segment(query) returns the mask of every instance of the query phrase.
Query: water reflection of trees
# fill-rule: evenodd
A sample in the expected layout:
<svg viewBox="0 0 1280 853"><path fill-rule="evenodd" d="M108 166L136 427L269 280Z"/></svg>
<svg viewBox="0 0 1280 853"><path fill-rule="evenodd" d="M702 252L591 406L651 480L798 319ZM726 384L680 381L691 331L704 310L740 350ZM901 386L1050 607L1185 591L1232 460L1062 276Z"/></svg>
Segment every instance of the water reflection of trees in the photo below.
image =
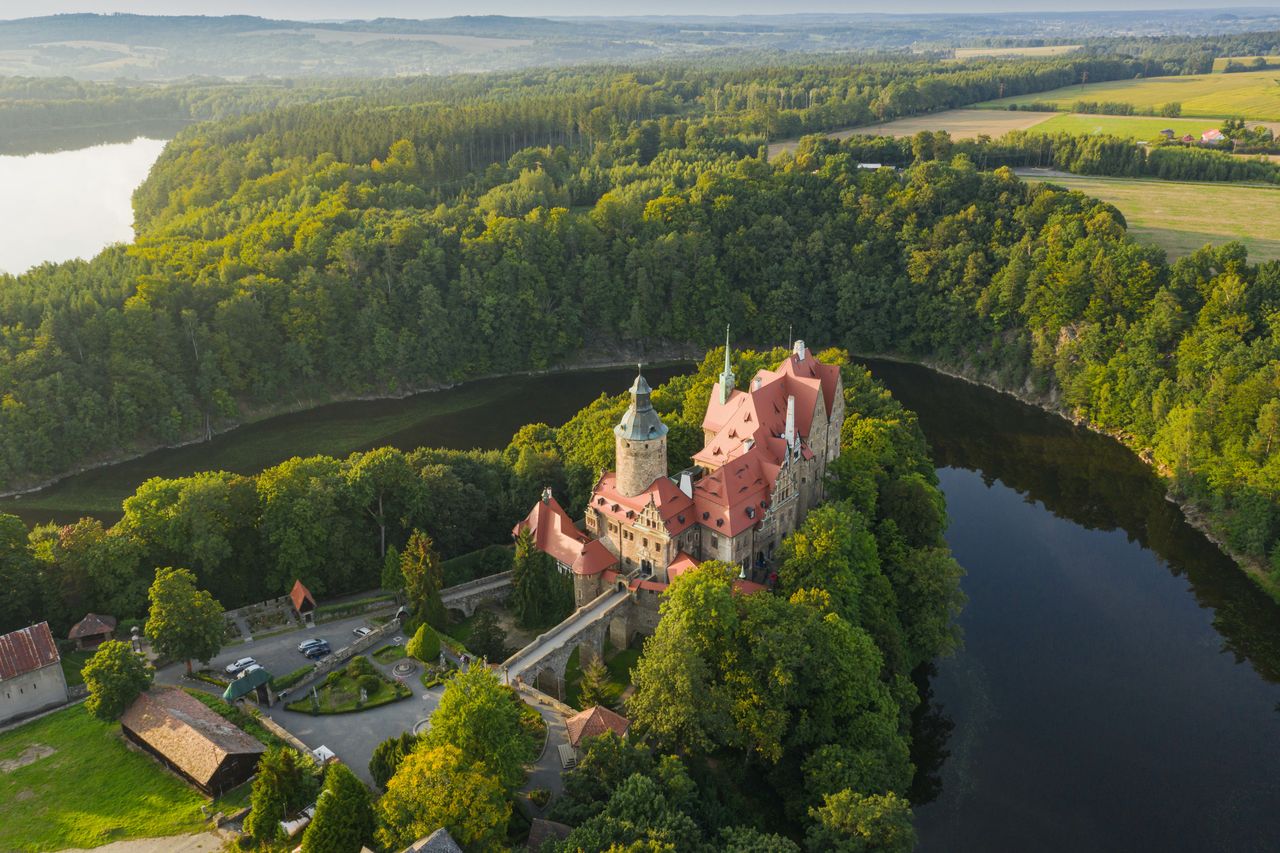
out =
<svg viewBox="0 0 1280 853"><path fill-rule="evenodd" d="M1179 508L1165 499L1163 485L1150 469L1122 445L997 393L914 366L873 361L871 369L907 407L916 410L938 465L978 471L988 485L997 480L1049 509L1054 514L1089 529L1124 531L1131 540L1154 552L1174 575L1186 577L1200 607L1212 609L1214 626L1237 661L1248 661L1265 680L1280 683L1280 609L1208 540L1185 521Z"/></svg>
<svg viewBox="0 0 1280 853"><path fill-rule="evenodd" d="M950 754L947 744L955 725L942 706L935 701L931 684L938 671L932 662L919 667L911 676L921 699L911 714L911 759L916 771L907 797L915 808L934 801L942 791L942 768Z"/></svg>

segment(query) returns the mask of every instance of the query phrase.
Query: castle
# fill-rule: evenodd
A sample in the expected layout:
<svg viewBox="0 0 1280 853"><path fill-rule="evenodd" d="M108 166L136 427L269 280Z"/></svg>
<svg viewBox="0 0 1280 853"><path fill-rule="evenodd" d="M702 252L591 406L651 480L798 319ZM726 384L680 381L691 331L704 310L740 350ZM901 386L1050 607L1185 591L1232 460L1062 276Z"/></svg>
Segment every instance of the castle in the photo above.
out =
<svg viewBox="0 0 1280 853"><path fill-rule="evenodd" d="M776 370L759 370L746 391L737 390L726 339L725 365L712 393L703 423L704 447L693 456L694 466L670 477L667 460L667 428L651 404L651 388L640 374L630 388L630 406L614 430L617 470L602 473L588 501L582 530L578 528L548 490L512 534L530 529L537 547L574 575L576 606L582 606L613 586L626 586L640 601L655 601L673 579L709 559L741 565L739 588L746 592L762 589L775 549L822 499L826 468L839 454L845 403L839 366L819 363L801 340Z"/></svg>

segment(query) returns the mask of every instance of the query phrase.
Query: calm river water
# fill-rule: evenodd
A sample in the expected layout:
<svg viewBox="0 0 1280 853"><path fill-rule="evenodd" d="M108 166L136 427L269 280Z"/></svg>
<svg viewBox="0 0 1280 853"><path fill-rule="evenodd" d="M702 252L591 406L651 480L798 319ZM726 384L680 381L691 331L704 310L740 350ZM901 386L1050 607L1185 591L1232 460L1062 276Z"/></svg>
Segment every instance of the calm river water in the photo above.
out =
<svg viewBox="0 0 1280 853"><path fill-rule="evenodd" d="M1147 468L1120 445L992 392L910 366L872 362L872 371L918 414L936 459L950 514L949 542L966 571L965 649L937 665L930 730L940 735L931 770L937 797L917 810L923 851L1280 850L1280 610L1180 516ZM630 369L486 381L404 400L340 404L259 423L201 445L156 454L70 479L52 493L66 504L78 494L126 494L147 475L174 475L211 467L258 468L297 453L344 453L378 444L499 447L526 421L559 422L602 392L621 392L631 380ZM682 369L650 370L655 383Z"/></svg>
<svg viewBox="0 0 1280 853"><path fill-rule="evenodd" d="M0 208L0 273L20 273L39 263L92 257L109 244L133 239L131 193L144 179L166 143L162 140L140 137L128 142L103 144L52 153L0 156L0 184L5 196Z"/></svg>

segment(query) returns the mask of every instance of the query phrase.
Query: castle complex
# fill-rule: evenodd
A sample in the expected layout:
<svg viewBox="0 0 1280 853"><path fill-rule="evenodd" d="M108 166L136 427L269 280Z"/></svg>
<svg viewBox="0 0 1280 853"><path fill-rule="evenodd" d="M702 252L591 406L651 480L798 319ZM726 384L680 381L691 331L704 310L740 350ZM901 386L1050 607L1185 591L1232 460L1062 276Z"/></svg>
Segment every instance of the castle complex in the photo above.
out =
<svg viewBox="0 0 1280 853"><path fill-rule="evenodd" d="M587 504L582 530L576 526L548 490L513 532L529 529L538 548L555 559L561 571L574 574L576 605L581 606L614 585L624 585L642 599L658 596L675 577L710 559L741 565L739 585L743 590L760 589L775 549L822 499L826 466L839 455L844 403L839 366L819 363L800 340L777 370L760 370L744 392L736 389L727 342L724 369L713 389L703 424L704 446L693 458L694 466L670 477L667 460L667 428L650 402L651 389L641 374L632 385L630 406L615 428L616 470L602 473Z"/></svg>

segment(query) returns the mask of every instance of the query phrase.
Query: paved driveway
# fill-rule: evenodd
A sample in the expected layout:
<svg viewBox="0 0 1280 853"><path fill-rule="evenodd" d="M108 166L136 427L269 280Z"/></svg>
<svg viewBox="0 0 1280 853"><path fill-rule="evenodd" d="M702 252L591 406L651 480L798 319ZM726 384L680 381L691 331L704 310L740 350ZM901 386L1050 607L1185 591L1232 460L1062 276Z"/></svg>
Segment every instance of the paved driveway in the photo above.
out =
<svg viewBox="0 0 1280 853"><path fill-rule="evenodd" d="M260 638L226 647L209 663L210 667L221 673L226 665L243 657L252 657L274 676L284 676L311 662L296 649L303 640L315 638L327 640L335 651L350 644L356 639L352 631L359 626L374 627L367 617L361 616L326 623L313 627L295 630L264 638ZM184 671L184 663L177 663L157 671L156 682L171 684L176 683Z"/></svg>

